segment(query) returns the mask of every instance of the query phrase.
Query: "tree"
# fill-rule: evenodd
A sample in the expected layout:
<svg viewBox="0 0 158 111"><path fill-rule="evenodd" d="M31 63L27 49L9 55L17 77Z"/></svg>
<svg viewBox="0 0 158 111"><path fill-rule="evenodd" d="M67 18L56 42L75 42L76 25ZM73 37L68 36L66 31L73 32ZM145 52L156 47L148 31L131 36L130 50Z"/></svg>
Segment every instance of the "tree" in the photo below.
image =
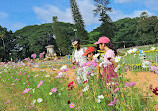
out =
<svg viewBox="0 0 158 111"><path fill-rule="evenodd" d="M101 16L100 17L99 21L102 21L101 26L97 29L100 33L100 36L106 36L112 39L114 36L113 28L113 24L111 19L107 13L108 11L109 13L112 9L113 8L107 6L111 3L110 2L109 0L94 0L96 3L97 8L94 10L94 14L97 15Z"/></svg>
<svg viewBox="0 0 158 111"><path fill-rule="evenodd" d="M82 16L79 10L76 0L70 0L70 5L73 18L74 22L76 27L75 27L77 30L77 35L81 41L82 44L85 44L89 42L87 41L88 39L88 34L86 30L84 29L85 25L84 27L84 22L82 18Z"/></svg>

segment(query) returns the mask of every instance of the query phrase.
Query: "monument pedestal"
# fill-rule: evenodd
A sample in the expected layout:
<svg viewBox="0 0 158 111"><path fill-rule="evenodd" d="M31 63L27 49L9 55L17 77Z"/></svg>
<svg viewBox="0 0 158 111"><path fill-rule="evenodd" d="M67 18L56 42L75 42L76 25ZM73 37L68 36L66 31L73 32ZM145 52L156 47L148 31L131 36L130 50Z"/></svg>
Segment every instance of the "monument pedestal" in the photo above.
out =
<svg viewBox="0 0 158 111"><path fill-rule="evenodd" d="M49 45L45 47L47 50L46 57L47 61L49 59L54 59L52 58L56 57L56 53L54 51L54 45Z"/></svg>

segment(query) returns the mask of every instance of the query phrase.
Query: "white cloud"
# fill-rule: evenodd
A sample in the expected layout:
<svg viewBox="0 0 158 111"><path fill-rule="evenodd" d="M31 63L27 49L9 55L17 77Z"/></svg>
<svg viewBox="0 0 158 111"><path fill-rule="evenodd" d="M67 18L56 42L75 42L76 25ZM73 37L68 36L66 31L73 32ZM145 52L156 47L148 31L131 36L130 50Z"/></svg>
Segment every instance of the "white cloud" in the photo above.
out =
<svg viewBox="0 0 158 111"><path fill-rule="evenodd" d="M3 12L0 11L0 19L7 19L9 16L7 13Z"/></svg>
<svg viewBox="0 0 158 111"><path fill-rule="evenodd" d="M133 1L136 1L134 0L116 0L113 2L118 3L125 3Z"/></svg>
<svg viewBox="0 0 158 111"><path fill-rule="evenodd" d="M146 0L145 3L145 4L149 9L154 10L158 10L158 1L156 0Z"/></svg>
<svg viewBox="0 0 158 111"><path fill-rule="evenodd" d="M70 8L68 8L65 10L61 10L56 6L47 4L43 7L35 6L34 5L33 10L37 16L37 18L41 20L43 23L48 22L52 22L52 16L58 16L58 20L64 22L74 23L73 22L73 21ZM95 8L95 6L89 1L91 0L77 0L77 4L79 5L79 8L83 17L84 22L85 20L85 25L88 25L100 23L99 22L97 17L94 17L93 11Z"/></svg>
<svg viewBox="0 0 158 111"><path fill-rule="evenodd" d="M113 10L113 12L109 13L110 16L113 21L118 21L116 20L122 19L126 17L134 18L135 17L140 17L140 14L143 12L147 12L149 16L151 16L155 14L147 10L137 10L130 14L124 14L122 11L118 10Z"/></svg>

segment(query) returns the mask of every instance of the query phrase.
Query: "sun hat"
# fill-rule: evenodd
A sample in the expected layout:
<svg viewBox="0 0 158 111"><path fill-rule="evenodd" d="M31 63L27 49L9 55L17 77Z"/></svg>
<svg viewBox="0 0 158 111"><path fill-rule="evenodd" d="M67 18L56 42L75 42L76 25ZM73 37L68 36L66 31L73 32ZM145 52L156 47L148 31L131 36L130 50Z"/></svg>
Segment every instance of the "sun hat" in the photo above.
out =
<svg viewBox="0 0 158 111"><path fill-rule="evenodd" d="M99 42L93 43L96 44L105 43L109 43L110 41L111 40L107 37L103 36L104 37L100 37L98 41Z"/></svg>
<svg viewBox="0 0 158 111"><path fill-rule="evenodd" d="M95 48L93 47L88 47L85 52L82 56L85 56L90 53L95 51Z"/></svg>
<svg viewBox="0 0 158 111"><path fill-rule="evenodd" d="M78 38L73 38L71 41L73 46L77 45L76 44L80 43L80 39Z"/></svg>

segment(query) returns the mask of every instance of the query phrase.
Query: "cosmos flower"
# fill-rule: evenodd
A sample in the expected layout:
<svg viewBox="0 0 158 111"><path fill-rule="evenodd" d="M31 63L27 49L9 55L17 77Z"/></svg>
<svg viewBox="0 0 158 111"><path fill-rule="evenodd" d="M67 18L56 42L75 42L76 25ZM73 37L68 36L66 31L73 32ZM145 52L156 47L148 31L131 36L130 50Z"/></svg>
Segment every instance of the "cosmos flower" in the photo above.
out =
<svg viewBox="0 0 158 111"><path fill-rule="evenodd" d="M51 91L52 93L57 91L57 88L53 87L52 89L51 87Z"/></svg>
<svg viewBox="0 0 158 111"><path fill-rule="evenodd" d="M121 56L116 56L115 58L115 62L119 62L121 60Z"/></svg>
<svg viewBox="0 0 158 111"><path fill-rule="evenodd" d="M44 100L42 98L38 98L37 101L39 103L40 103Z"/></svg>
<svg viewBox="0 0 158 111"><path fill-rule="evenodd" d="M116 104L117 100L117 99L114 98L114 101L110 102L108 105L108 106L112 106Z"/></svg>
<svg viewBox="0 0 158 111"><path fill-rule="evenodd" d="M119 89L120 88L116 88L113 92L114 93L118 91Z"/></svg>
<svg viewBox="0 0 158 111"><path fill-rule="evenodd" d="M155 90L154 88L152 92L156 95L158 95L158 88L155 88Z"/></svg>
<svg viewBox="0 0 158 111"><path fill-rule="evenodd" d="M31 56L34 60L36 58L36 54L32 54Z"/></svg>
<svg viewBox="0 0 158 111"><path fill-rule="evenodd" d="M131 87L135 86L135 82L128 82L130 83L125 83L125 85Z"/></svg>
<svg viewBox="0 0 158 111"><path fill-rule="evenodd" d="M71 109L75 107L75 104L74 103L70 103L69 106Z"/></svg>

